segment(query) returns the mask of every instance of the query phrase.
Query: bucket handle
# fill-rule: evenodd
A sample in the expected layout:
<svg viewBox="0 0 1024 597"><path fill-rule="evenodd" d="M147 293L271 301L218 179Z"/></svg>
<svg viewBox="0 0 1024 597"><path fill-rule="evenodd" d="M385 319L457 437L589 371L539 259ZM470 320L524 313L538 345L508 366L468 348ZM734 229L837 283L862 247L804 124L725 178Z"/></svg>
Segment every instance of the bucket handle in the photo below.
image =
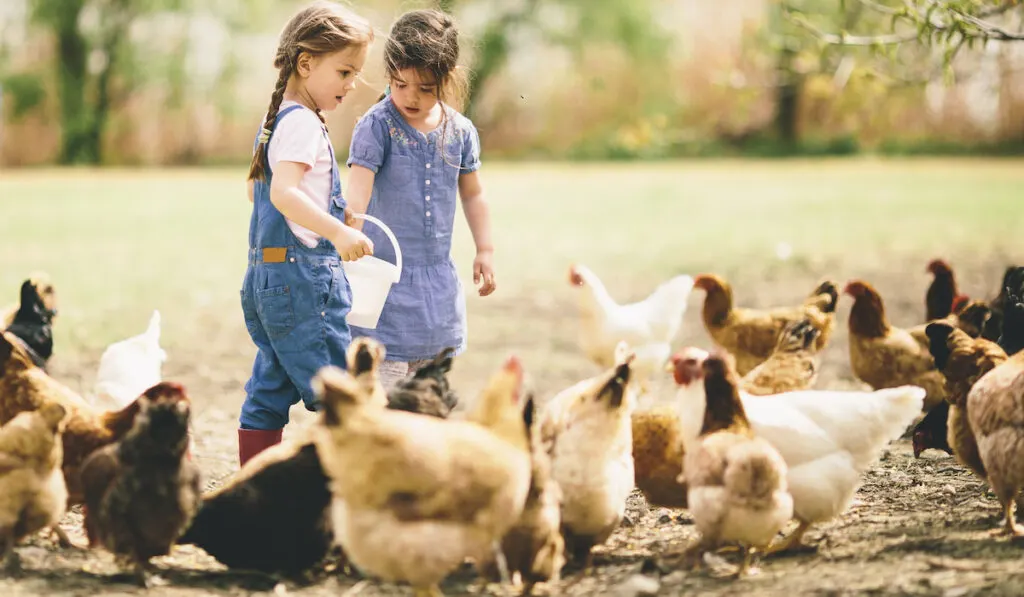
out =
<svg viewBox="0 0 1024 597"><path fill-rule="evenodd" d="M400 280L403 264L402 254L401 249L397 240L390 228L380 220L373 216L359 213L352 213L354 218L368 221L378 226L386 235L395 248L396 262L398 273L398 279L394 281L396 283Z"/></svg>

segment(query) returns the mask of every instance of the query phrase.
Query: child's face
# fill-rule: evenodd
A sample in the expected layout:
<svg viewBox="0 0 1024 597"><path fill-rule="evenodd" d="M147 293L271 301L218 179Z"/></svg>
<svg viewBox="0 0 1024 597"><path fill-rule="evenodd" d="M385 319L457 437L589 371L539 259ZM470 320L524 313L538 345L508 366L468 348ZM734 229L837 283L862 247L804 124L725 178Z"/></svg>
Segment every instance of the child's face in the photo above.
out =
<svg viewBox="0 0 1024 597"><path fill-rule="evenodd" d="M414 69L399 70L390 81L392 100L402 115L409 121L422 121L429 115L438 103L438 90L436 82Z"/></svg>
<svg viewBox="0 0 1024 597"><path fill-rule="evenodd" d="M348 47L343 50L317 56L306 56L305 60L300 59L298 67L300 76L304 79L304 87L319 110L331 111L341 104L346 94L355 87L356 78L362 70L365 63L368 49L366 45Z"/></svg>

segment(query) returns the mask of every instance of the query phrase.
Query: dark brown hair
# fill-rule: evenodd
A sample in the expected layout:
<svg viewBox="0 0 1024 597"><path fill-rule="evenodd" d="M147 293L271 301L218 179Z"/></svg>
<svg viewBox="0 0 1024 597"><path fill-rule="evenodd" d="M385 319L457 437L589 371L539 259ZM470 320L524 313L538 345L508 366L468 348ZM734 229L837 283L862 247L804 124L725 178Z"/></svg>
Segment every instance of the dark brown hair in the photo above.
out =
<svg viewBox="0 0 1024 597"><path fill-rule="evenodd" d="M287 23L281 32L273 66L279 70L277 82L272 95L262 129L273 130L286 87L297 66L299 55L303 52L316 56L340 51L350 46L359 46L371 43L374 37L372 28L366 20L338 4L324 0L318 0L300 11ZM264 164L268 142L260 140L256 148L250 167L248 179L266 181L266 176ZM317 110L319 118L325 122L323 115Z"/></svg>
<svg viewBox="0 0 1024 597"><path fill-rule="evenodd" d="M441 103L459 105L464 100L468 85L464 70L457 67L460 51L458 29L453 19L445 13L437 10L428 9L411 11L403 14L393 25L384 46L385 75L390 80L396 79L400 70L415 69L423 79L431 79L436 86L437 96ZM448 112L442 109L442 149L448 124Z"/></svg>

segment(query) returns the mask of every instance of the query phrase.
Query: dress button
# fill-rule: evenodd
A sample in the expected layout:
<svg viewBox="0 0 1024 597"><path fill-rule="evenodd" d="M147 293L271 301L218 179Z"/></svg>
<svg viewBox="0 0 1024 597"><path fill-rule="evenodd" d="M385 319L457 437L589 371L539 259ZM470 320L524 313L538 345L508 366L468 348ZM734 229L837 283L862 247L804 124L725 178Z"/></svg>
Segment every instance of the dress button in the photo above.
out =
<svg viewBox="0 0 1024 597"><path fill-rule="evenodd" d="M429 163L427 163L426 166L427 169L431 168L431 164Z"/></svg>
<svg viewBox="0 0 1024 597"><path fill-rule="evenodd" d="M430 181L428 178L426 181L427 186L428 185L430 185Z"/></svg>
<svg viewBox="0 0 1024 597"><path fill-rule="evenodd" d="M428 218L431 214L431 212L430 211L426 211L426 215Z"/></svg>
<svg viewBox="0 0 1024 597"><path fill-rule="evenodd" d="M425 198L425 199L428 203L430 201L430 197L428 194Z"/></svg>

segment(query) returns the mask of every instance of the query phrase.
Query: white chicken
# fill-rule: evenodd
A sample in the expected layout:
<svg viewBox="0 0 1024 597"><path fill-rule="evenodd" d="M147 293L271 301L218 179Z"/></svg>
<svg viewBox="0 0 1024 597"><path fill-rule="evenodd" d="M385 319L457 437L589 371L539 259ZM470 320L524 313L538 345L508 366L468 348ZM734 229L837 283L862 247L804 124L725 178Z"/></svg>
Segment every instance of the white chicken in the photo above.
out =
<svg viewBox="0 0 1024 597"><path fill-rule="evenodd" d="M643 301L620 305L613 299L600 279L586 265L574 264L569 269L570 284L579 288L581 328L579 339L580 347L588 358L602 368L613 366L615 347L620 342L625 341L635 354L633 368L640 394L646 394L650 377L661 369L671 354L671 342L680 329L694 281L690 275L678 275L662 283Z"/></svg>
<svg viewBox="0 0 1024 597"><path fill-rule="evenodd" d="M154 310L147 329L144 333L116 342L108 346L101 357L91 400L96 407L106 410L120 410L136 399L146 390L162 381L162 365L167 357L166 352L160 347L161 319L159 311Z"/></svg>
<svg viewBox="0 0 1024 597"><path fill-rule="evenodd" d="M754 433L768 441L780 454L788 467L787 482L794 504L794 517L799 523L798 528L779 544L769 549L769 553L788 550L799 546L805 533L812 524L826 521L842 513L850 503L866 470L873 465L886 445L899 437L920 412L926 391L918 386L906 385L877 391L798 391L758 397L741 391L742 404ZM677 396L683 441L687 451L698 441L706 406L705 388L700 379L700 370L709 352L689 346L672 356L671 361L678 389Z"/></svg>

